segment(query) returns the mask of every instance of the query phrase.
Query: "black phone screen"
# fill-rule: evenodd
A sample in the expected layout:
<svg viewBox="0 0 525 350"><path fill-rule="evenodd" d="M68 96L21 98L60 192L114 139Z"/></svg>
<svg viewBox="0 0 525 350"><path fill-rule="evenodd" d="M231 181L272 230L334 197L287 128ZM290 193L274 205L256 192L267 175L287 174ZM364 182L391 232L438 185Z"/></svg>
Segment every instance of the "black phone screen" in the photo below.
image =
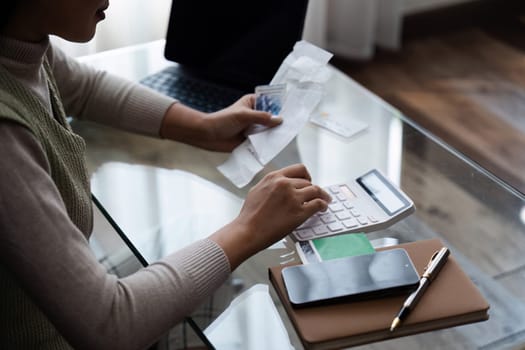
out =
<svg viewBox="0 0 525 350"><path fill-rule="evenodd" d="M289 267L282 269L282 275L290 301L294 305L298 306L319 303L356 300L406 293L416 289L420 279L411 260L405 250L400 248L363 255L348 257L303 265Z"/></svg>

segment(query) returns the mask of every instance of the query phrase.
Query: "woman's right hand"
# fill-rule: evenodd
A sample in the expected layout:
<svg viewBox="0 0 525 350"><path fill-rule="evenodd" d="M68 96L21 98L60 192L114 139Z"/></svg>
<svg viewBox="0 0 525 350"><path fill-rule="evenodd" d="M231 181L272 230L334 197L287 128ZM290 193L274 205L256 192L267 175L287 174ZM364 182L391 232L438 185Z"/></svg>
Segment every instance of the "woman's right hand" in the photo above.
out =
<svg viewBox="0 0 525 350"><path fill-rule="evenodd" d="M291 232L308 218L317 212L326 209L331 200L330 196L318 186L312 184L310 176L304 165L296 164L267 174L259 183L250 190L239 215L236 219L209 237L218 243L224 250L230 261L232 271L247 258L281 239Z"/></svg>

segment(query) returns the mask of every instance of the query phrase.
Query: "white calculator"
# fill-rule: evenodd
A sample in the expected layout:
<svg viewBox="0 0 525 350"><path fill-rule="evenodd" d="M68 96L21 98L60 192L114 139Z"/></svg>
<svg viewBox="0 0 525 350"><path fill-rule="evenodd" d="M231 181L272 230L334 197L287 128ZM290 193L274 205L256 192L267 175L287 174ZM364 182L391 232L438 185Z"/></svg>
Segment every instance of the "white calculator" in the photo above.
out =
<svg viewBox="0 0 525 350"><path fill-rule="evenodd" d="M293 231L292 235L296 240L301 241L345 233L358 232L371 232L386 228L415 211L415 207L411 199L381 173L376 168L349 183L332 185L324 188L333 198L326 211L316 213Z"/></svg>

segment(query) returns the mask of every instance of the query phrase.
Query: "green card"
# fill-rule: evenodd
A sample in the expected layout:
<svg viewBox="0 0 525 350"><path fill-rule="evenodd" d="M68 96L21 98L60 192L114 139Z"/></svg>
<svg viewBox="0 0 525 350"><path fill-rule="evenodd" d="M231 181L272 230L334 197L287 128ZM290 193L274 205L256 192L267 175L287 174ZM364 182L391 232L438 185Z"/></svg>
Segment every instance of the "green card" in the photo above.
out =
<svg viewBox="0 0 525 350"><path fill-rule="evenodd" d="M322 260L326 260L373 253L376 252L365 233L350 233L348 234L344 234L315 239L311 240Z"/></svg>

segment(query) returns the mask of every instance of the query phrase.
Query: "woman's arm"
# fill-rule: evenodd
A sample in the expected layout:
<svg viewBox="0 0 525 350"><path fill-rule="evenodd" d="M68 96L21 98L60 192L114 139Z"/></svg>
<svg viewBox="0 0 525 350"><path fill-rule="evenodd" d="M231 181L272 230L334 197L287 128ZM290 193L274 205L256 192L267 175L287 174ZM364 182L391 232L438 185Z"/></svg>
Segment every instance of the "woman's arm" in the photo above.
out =
<svg viewBox="0 0 525 350"><path fill-rule="evenodd" d="M254 123L272 127L280 124L282 120L265 112L254 110L254 95L246 95L229 107L213 113L204 113L188 107L149 88L94 69L66 56L61 50L52 47L48 56L51 62L56 80L68 114L83 119L87 119L118 128L133 132L170 139L214 151L231 151L245 139L244 131Z"/></svg>
<svg viewBox="0 0 525 350"><path fill-rule="evenodd" d="M14 276L56 327L75 348L120 349L142 348L153 342L190 312L206 297L219 287L233 270L247 258L282 238L317 211L325 209L331 198L317 186L312 185L307 170L301 165L295 165L270 173L251 189L238 217L205 240L197 242L125 278L120 279L107 273L91 251L87 239L71 222L58 192L49 174L49 168L42 150L30 132L23 127L9 122L0 122L0 148L3 152L0 162L0 244L3 248L0 261Z"/></svg>
<svg viewBox="0 0 525 350"><path fill-rule="evenodd" d="M120 279L107 273L105 268L97 261L89 246L87 239L70 220L60 196L50 176L47 162L40 146L29 131L23 127L10 122L0 122L0 148L2 152L0 159L0 245L2 249L0 263L11 272L48 318L75 349L126 349L143 348L152 343L195 308L202 300L213 293L227 278L231 269L228 259L219 245L209 239L197 242L125 278Z"/></svg>
<svg viewBox="0 0 525 350"><path fill-rule="evenodd" d="M127 131L143 134L155 137L159 137L160 126L168 108L177 101L172 98L161 94L143 85L129 81L101 70L97 70L68 56L58 48L51 46L48 52L47 56L54 74L66 112L70 116L81 119L89 120Z"/></svg>

